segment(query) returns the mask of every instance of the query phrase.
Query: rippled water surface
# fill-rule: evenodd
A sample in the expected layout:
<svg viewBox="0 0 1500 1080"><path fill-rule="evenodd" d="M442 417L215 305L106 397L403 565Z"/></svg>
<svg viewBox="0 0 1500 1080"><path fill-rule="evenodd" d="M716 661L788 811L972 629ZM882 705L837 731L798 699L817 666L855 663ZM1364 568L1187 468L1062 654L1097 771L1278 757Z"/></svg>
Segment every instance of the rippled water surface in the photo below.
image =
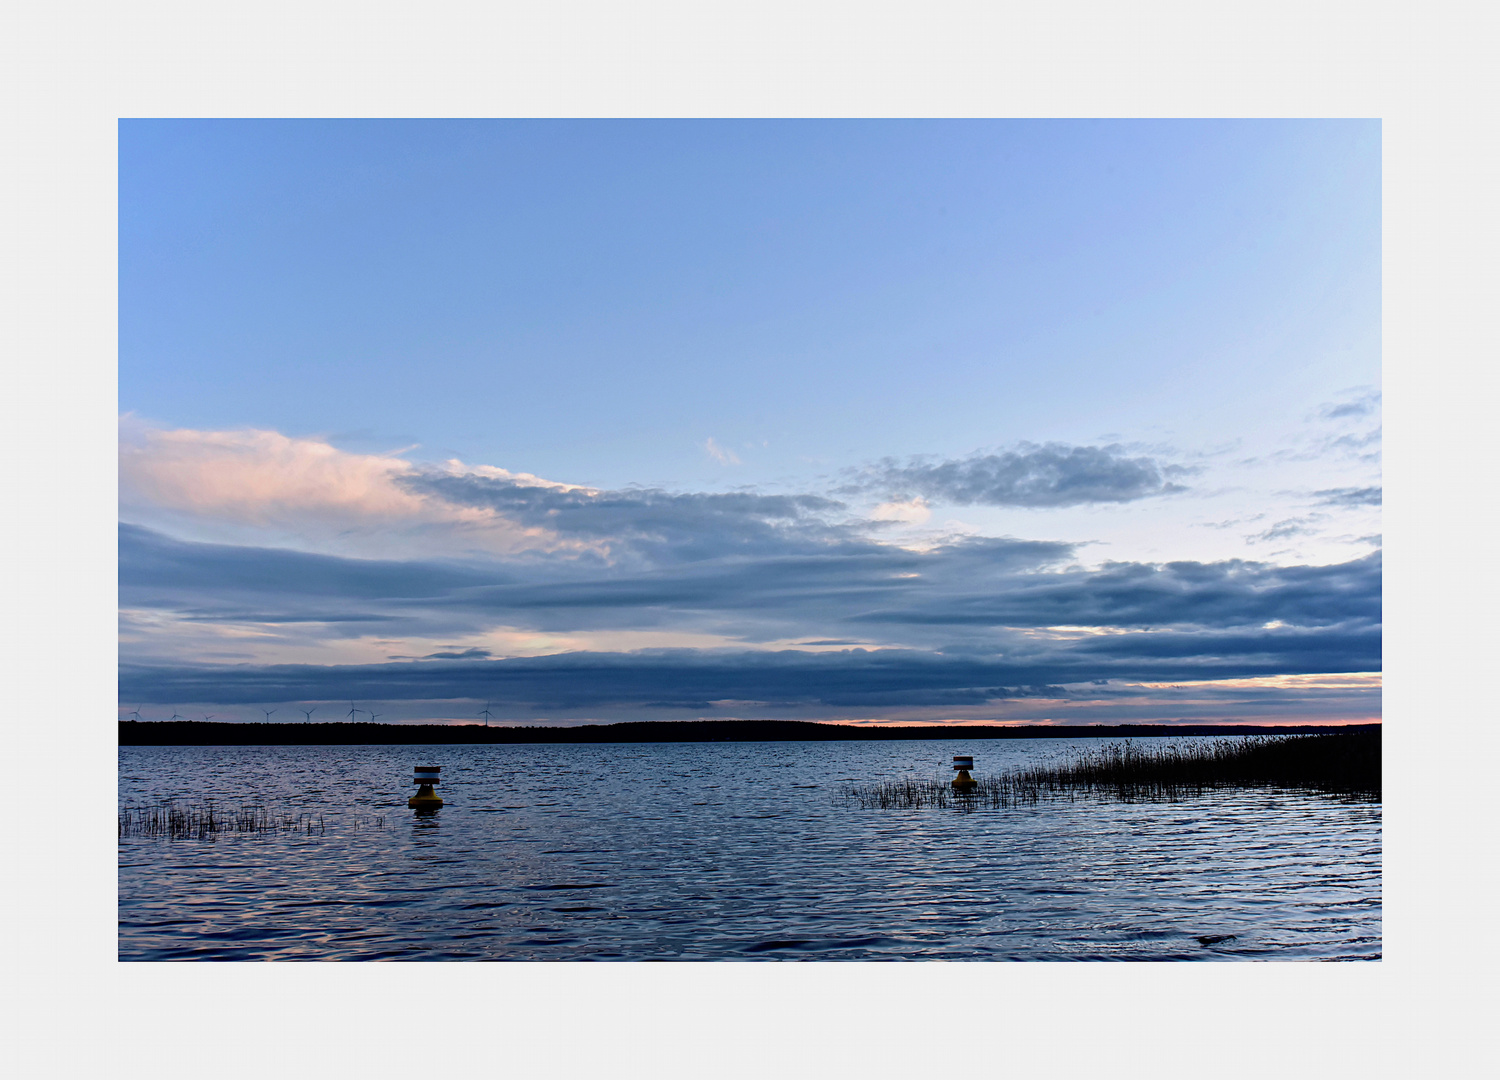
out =
<svg viewBox="0 0 1500 1080"><path fill-rule="evenodd" d="M1379 959L1381 946L1380 805L1274 791L1220 793L1167 804L1060 801L996 810L857 810L835 799L841 782L940 776L953 753L974 752L979 773L1082 749L1086 740L1020 741L313 747L121 747L120 806L145 806L164 799L322 818L322 830L178 840L125 835L119 847L120 959L875 959L1032 960ZM442 765L444 809L424 816L405 808L413 764Z"/></svg>

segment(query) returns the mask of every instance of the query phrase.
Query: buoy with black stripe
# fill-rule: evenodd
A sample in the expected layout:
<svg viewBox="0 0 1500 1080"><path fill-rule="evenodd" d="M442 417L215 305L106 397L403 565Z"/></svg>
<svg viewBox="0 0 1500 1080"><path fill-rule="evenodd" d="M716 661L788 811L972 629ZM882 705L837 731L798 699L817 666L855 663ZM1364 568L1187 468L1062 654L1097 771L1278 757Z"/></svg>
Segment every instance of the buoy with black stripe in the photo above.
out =
<svg viewBox="0 0 1500 1080"><path fill-rule="evenodd" d="M434 787L440 780L441 766L415 766L413 782L419 786L417 793L408 800L408 807L416 809L434 809L443 806L443 800L435 794Z"/></svg>
<svg viewBox="0 0 1500 1080"><path fill-rule="evenodd" d="M952 782L952 787L957 790L970 790L977 787L977 782L972 778L971 773L973 769L973 756L953 756L953 769L958 773Z"/></svg>

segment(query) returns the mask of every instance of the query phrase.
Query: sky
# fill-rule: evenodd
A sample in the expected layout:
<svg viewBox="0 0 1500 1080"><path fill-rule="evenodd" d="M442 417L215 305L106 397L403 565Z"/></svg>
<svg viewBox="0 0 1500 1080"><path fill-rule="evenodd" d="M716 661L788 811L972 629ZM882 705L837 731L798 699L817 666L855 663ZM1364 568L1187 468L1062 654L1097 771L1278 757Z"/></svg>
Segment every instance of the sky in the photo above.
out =
<svg viewBox="0 0 1500 1080"><path fill-rule="evenodd" d="M365 717L530 723L713 718L817 719L864 723L1346 722L1379 719L1381 658L1380 125L1375 121L123 121L119 126L120 714L228 719Z"/></svg>

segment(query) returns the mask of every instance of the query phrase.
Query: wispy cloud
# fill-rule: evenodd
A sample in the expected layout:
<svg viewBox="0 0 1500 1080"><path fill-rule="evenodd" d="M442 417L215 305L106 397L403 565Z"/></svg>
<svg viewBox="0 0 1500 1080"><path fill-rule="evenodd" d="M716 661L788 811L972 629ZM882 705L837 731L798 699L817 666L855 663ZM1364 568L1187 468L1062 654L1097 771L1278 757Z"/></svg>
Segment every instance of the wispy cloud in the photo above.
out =
<svg viewBox="0 0 1500 1080"><path fill-rule="evenodd" d="M710 458L722 465L741 465L741 460L735 452L731 449L720 446L713 438L709 436L703 445L705 451Z"/></svg>
<svg viewBox="0 0 1500 1080"><path fill-rule="evenodd" d="M419 656L399 654L390 654L387 658L391 660L481 660L493 658L493 654L487 649L477 647L461 648L455 646Z"/></svg>
<svg viewBox="0 0 1500 1080"><path fill-rule="evenodd" d="M931 518L931 510L925 499L920 496L906 501L894 501L880 504L871 511L871 518L876 521L888 521L918 524L924 523Z"/></svg>
<svg viewBox="0 0 1500 1080"><path fill-rule="evenodd" d="M902 462L889 458L855 473L842 492L875 491L898 503L917 499L955 504L1045 508L1074 506L1091 503L1121 503L1186 490L1173 480L1189 473L1184 467L1164 464L1148 456L1129 456L1122 446L1073 446L1057 443L1039 445L1024 443L1011 450L946 461L916 458Z"/></svg>
<svg viewBox="0 0 1500 1080"><path fill-rule="evenodd" d="M1312 517L1293 517L1276 522L1266 530L1246 537L1246 543L1262 543L1290 539L1294 537L1314 535L1315 531L1311 526L1316 519Z"/></svg>
<svg viewBox="0 0 1500 1080"><path fill-rule="evenodd" d="M1319 505L1347 507L1382 506L1382 486L1369 486L1367 487L1348 487L1319 490L1313 493Z"/></svg>
<svg viewBox="0 0 1500 1080"><path fill-rule="evenodd" d="M1324 419L1333 420L1349 418L1361 418L1374 414L1379 410L1381 402L1381 392L1367 387L1353 389L1342 396L1340 400L1326 403L1319 408L1318 415Z"/></svg>

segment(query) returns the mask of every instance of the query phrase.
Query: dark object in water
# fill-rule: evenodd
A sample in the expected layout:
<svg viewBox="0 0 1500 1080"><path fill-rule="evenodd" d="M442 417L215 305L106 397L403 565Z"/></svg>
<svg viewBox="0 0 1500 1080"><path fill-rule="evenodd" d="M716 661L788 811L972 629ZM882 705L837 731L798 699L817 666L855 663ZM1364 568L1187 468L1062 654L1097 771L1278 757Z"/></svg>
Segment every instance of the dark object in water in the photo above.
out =
<svg viewBox="0 0 1500 1080"><path fill-rule="evenodd" d="M785 939L783 940L773 940L756 943L745 948L744 952L755 953L775 950L790 949L795 949L810 943L810 939Z"/></svg>
<svg viewBox="0 0 1500 1080"><path fill-rule="evenodd" d="M436 810L444 805L444 800L435 793L434 788L440 781L441 766L415 766L413 782L419 786L417 793L408 800L408 807L421 810Z"/></svg>
<svg viewBox="0 0 1500 1080"><path fill-rule="evenodd" d="M1202 945L1206 946L1224 942L1236 940L1236 935L1229 934L1227 935L1210 935L1198 936L1196 940Z"/></svg>

